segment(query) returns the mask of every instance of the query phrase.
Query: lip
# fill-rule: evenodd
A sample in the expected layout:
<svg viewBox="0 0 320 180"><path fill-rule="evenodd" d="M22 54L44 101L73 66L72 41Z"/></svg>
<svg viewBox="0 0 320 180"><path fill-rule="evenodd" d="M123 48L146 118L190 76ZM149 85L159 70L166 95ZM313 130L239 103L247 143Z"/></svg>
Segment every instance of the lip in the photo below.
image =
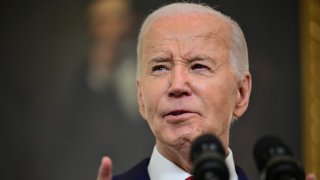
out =
<svg viewBox="0 0 320 180"><path fill-rule="evenodd" d="M177 123L185 121L194 117L199 114L188 110L173 110L175 111L170 111L170 112L165 114L163 117L167 122L172 123Z"/></svg>

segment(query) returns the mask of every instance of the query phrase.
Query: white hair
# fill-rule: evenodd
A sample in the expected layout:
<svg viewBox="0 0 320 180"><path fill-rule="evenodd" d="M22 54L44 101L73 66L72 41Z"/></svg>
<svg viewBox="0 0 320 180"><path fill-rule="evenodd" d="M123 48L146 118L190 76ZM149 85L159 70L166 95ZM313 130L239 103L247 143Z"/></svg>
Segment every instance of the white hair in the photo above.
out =
<svg viewBox="0 0 320 180"><path fill-rule="evenodd" d="M192 13L210 14L221 17L223 19L229 24L231 28L230 45L230 49L229 60L236 77L241 78L244 74L244 73L249 71L248 52L246 43L244 35L242 31L237 22L236 22L229 17L214 9L206 5L192 3L181 2L177 3L173 3L162 7L148 15L141 27L140 32L138 37L137 54L137 78L139 78L141 74L141 61L142 49L144 37L146 33L154 21L162 17L168 16L183 15L189 15Z"/></svg>

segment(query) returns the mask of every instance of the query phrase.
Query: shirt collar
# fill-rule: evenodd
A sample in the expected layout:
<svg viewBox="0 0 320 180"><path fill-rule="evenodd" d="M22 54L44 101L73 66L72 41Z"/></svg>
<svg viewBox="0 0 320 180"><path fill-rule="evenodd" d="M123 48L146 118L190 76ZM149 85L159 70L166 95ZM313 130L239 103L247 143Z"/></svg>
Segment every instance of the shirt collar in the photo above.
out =
<svg viewBox="0 0 320 180"><path fill-rule="evenodd" d="M188 172L186 172L182 169L176 165L159 153L159 152L155 146L152 153L148 167L148 172L151 180L165 180L172 179L183 180L191 176ZM228 148L229 153L227 156L226 160L226 164L229 170L230 176L229 180L238 180L237 175L235 170L235 166L232 152L230 148Z"/></svg>
<svg viewBox="0 0 320 180"><path fill-rule="evenodd" d="M228 148L228 152L229 152L225 160L227 166L229 171L229 176L230 174L229 180L238 180L238 177L236 172L235 165L233 157L233 154L230 148Z"/></svg>

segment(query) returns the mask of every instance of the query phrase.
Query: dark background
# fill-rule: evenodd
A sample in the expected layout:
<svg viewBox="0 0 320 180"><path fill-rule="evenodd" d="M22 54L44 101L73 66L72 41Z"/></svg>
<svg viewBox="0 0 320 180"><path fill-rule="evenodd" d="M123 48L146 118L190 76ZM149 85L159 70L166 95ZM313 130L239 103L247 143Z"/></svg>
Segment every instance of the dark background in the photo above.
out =
<svg viewBox="0 0 320 180"><path fill-rule="evenodd" d="M112 101L112 96L106 96L98 97L91 94L84 96L75 89L79 73L86 55L88 46L88 38L85 8L88 2L84 0L57 0L53 1L45 0L39 1L31 0L27 1L1 1L1 55L1 94L0 98L1 122L0 179L44 179L48 180L61 179L95 179L101 156L107 154L112 156L115 164L114 173L122 172L144 157L149 156L153 147L153 137L144 121L128 121L107 113L113 111L108 102ZM272 134L281 137L293 150L296 156L301 159L301 128L299 86L299 73L298 0L271 0L267 1L245 0L217 0L207 2L239 22L246 36L249 49L251 71L253 75L253 88L249 110L233 127L231 134L231 147L234 153L236 163L244 168L252 179L257 179L257 173L252 156L253 145L258 138L267 134ZM169 1L149 0L145 2L137 0L137 10L142 15ZM74 110L72 116L67 115L73 104L81 105L81 111ZM100 116L98 121L92 121L93 116Z"/></svg>

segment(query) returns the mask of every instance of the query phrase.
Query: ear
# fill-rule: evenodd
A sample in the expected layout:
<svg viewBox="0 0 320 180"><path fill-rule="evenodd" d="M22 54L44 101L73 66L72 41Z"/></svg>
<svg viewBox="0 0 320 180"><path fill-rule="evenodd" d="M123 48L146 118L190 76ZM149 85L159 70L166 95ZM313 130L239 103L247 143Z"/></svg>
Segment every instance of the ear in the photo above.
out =
<svg viewBox="0 0 320 180"><path fill-rule="evenodd" d="M249 72L244 75L244 76L238 83L238 87L237 102L234 111L233 115L237 118L241 117L247 109L251 92L251 88L252 84L251 74Z"/></svg>
<svg viewBox="0 0 320 180"><path fill-rule="evenodd" d="M139 111L141 115L143 118L144 119L146 120L145 113L145 107L143 99L144 99L143 97L141 85L140 80L138 80L136 81L137 93L137 98L139 109Z"/></svg>

